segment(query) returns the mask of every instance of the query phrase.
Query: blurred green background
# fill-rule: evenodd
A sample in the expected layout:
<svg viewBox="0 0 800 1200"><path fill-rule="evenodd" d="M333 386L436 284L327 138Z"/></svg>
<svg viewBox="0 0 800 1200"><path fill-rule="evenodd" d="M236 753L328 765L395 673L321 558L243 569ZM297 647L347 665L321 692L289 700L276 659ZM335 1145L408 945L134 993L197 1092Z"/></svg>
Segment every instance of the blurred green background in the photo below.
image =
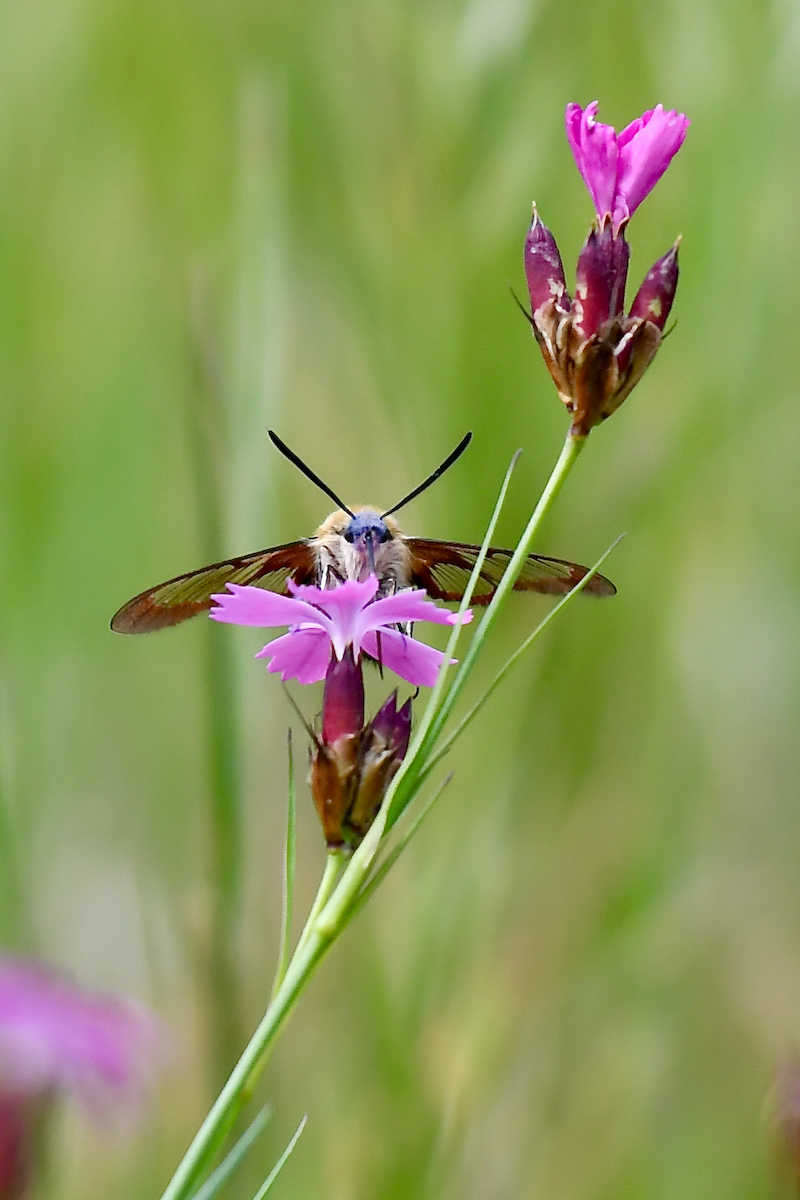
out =
<svg viewBox="0 0 800 1200"><path fill-rule="evenodd" d="M693 118L684 150L633 220L631 284L682 233L677 326L634 396L589 442L538 549L586 563L627 530L607 569L620 589L615 601L575 603L525 660L452 758L456 778L412 849L321 970L288 1027L259 1091L277 1113L230 1196L249 1200L304 1112L309 1124L273 1195L291 1200L596 1200L772 1197L777 1187L768 1098L777 1064L800 1043L800 406L798 364L800 14L790 0L667 0L659 5L563 0L32 0L3 8L0 30L0 741L3 945L55 960L86 984L125 992L150 1004L176 1029L174 1052L141 1128L120 1138L67 1105L58 1121L46 1198L157 1197L208 1105L222 1056L254 1026L269 990L279 926L287 725L294 724L302 775L305 741L276 681L251 659L259 634L196 623L147 639L113 637L107 620L133 592L221 553L239 553L311 533L330 506L266 441L272 425L350 502L393 503L441 460L468 427L476 437L465 459L402 515L410 533L479 541L511 453L524 448L499 542L514 542L563 441L566 418L507 284L524 291L520 252L534 198L571 271L593 213L562 134L564 104L600 99L600 117L620 127L659 101ZM211 952L216 873L210 685L230 701L241 781L241 893L226 965L228 1026L221 1020ZM300 789L298 913L309 904L323 861L321 838L304 784ZM547 610L547 600L514 598L472 692ZM219 671L223 644L235 677Z"/></svg>

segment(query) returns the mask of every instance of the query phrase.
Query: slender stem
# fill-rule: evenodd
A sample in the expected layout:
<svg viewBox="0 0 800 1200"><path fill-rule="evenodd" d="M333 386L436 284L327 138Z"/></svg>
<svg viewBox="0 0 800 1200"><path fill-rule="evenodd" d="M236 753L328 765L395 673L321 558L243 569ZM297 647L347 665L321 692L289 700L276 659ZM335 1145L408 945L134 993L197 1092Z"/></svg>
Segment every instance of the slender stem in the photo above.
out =
<svg viewBox="0 0 800 1200"><path fill-rule="evenodd" d="M304 927L298 941L296 952L300 949L308 936L314 924L330 898L336 886L346 861L345 852L340 848L328 850L322 879Z"/></svg>
<svg viewBox="0 0 800 1200"><path fill-rule="evenodd" d="M316 927L311 929L301 945L297 948L281 985L237 1064L202 1124L177 1170L162 1196L162 1200L187 1200L200 1175L210 1162L244 1105L251 1096L266 1063L270 1046L334 938Z"/></svg>
<svg viewBox="0 0 800 1200"><path fill-rule="evenodd" d="M238 1004L238 964L236 944L239 890L240 829L239 825L238 750L235 723L235 684L227 639L215 629L209 629L207 638L208 666L210 809L212 868L212 911L209 943L208 966L213 1035L213 1076L216 1087L225 1079L241 1047Z"/></svg>
<svg viewBox="0 0 800 1200"><path fill-rule="evenodd" d="M275 977L270 995L271 1000L276 993L285 975L291 952L290 948L296 866L296 787L291 729L287 737L288 774L287 821L284 866L284 880L281 930Z"/></svg>
<svg viewBox="0 0 800 1200"><path fill-rule="evenodd" d="M161 1200L186 1200L203 1172L209 1165L244 1105L252 1094L266 1064L271 1043L291 1011L322 957L340 931L321 929L318 917L339 881L344 861L344 851L331 849L328 853L320 885L303 932L282 980L260 1023L205 1119L163 1195Z"/></svg>
<svg viewBox="0 0 800 1200"><path fill-rule="evenodd" d="M438 737L456 702L486 638L497 618L501 608L518 577L546 516L559 493L586 441L586 437L575 437L568 434L556 464L488 607L470 643L469 647L443 702L432 723L425 739L425 749L431 747Z"/></svg>
<svg viewBox="0 0 800 1200"><path fill-rule="evenodd" d="M453 745L481 710L514 665L566 605L571 603L590 582L595 576L605 560L625 535L621 534L604 553L574 588L561 598L507 660L480 697L435 752L430 755L420 773L420 782L424 781L433 769L449 752Z"/></svg>

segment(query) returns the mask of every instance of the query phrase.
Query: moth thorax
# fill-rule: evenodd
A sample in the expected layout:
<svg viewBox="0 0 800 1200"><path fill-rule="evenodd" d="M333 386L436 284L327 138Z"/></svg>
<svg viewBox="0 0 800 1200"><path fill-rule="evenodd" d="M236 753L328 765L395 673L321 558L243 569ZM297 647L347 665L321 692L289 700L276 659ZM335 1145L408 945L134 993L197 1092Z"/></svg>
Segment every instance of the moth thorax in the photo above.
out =
<svg viewBox="0 0 800 1200"><path fill-rule="evenodd" d="M365 506L353 510L353 516L341 510L331 514L319 529L313 541L318 557L318 578L320 586L327 587L348 579L365 580L373 570L379 582L378 595L385 595L409 585L409 556L401 529L391 517L383 518L376 509Z"/></svg>

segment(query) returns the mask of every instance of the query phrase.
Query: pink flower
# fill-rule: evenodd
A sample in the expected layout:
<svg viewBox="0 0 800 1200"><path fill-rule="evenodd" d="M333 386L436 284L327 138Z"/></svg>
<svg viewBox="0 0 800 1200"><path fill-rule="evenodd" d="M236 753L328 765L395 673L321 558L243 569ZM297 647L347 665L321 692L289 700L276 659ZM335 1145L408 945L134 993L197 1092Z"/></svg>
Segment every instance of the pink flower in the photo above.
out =
<svg viewBox="0 0 800 1200"><path fill-rule="evenodd" d="M212 596L218 607L211 608L210 617L222 622L263 627L289 625L289 632L265 645L256 657L268 658L268 669L285 680L296 678L302 685L325 679L332 654L341 661L347 646L352 646L355 661L364 651L413 685L434 685L444 655L397 630L395 625L423 621L453 625L457 616L435 606L421 589L407 589L374 601L378 582L373 574L365 581L348 580L333 588L324 589L287 583L292 596L275 594L257 587L227 584L230 593ZM471 621L471 613L465 613L464 621Z"/></svg>
<svg viewBox="0 0 800 1200"><path fill-rule="evenodd" d="M56 1093L67 1091L76 1094L97 1111L114 1102L137 1099L163 1036L153 1017L113 996L86 993L50 969L34 961L8 958L0 960L0 1200L16 1200L25 1193L33 1173L36 1126Z"/></svg>
<svg viewBox="0 0 800 1200"><path fill-rule="evenodd" d="M613 127L595 121L598 103L594 100L584 109L575 103L567 105L565 118L567 136L580 173L591 195L600 225L608 215L612 220L615 235L659 180L683 142L690 122L686 116L674 110L665 112L660 104L632 122L618 134Z"/></svg>
<svg viewBox="0 0 800 1200"><path fill-rule="evenodd" d="M51 969L31 960L0 958L0 1092L34 1095L57 1090L71 1090L96 1109L111 1100L135 1097L143 1081L143 1068L150 1064L160 1036L155 1020L133 1005L113 996L85 992Z"/></svg>

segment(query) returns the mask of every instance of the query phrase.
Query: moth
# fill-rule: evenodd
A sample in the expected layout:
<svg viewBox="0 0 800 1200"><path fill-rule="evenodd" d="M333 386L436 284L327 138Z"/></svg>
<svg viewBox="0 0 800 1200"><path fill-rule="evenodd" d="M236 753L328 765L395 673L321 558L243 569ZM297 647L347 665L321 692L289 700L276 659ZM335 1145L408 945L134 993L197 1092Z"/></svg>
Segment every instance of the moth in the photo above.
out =
<svg viewBox="0 0 800 1200"><path fill-rule="evenodd" d="M385 512L369 506L348 507L272 430L268 434L278 450L339 506L310 537L225 560L172 578L135 596L118 610L110 624L115 633L138 634L176 625L210 608L212 594L223 591L228 583L251 585L288 595L287 581L326 588L348 579L362 580L372 571L379 581L378 597L407 587L424 588L430 598L448 602L461 601L481 547L471 544L406 536L392 516L440 477L465 451L473 435L468 432L443 463L416 488ZM567 561L533 554L527 557L514 590L560 595L567 593L587 575L587 568ZM507 549L489 548L471 602L475 605L487 605L513 553ZM585 592L598 597L614 595L617 588L599 573L586 584Z"/></svg>

